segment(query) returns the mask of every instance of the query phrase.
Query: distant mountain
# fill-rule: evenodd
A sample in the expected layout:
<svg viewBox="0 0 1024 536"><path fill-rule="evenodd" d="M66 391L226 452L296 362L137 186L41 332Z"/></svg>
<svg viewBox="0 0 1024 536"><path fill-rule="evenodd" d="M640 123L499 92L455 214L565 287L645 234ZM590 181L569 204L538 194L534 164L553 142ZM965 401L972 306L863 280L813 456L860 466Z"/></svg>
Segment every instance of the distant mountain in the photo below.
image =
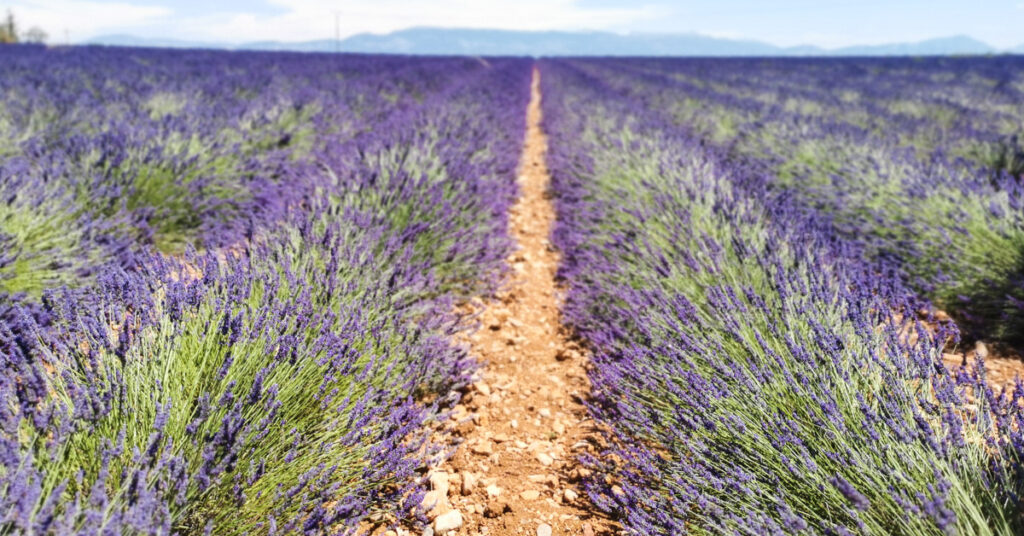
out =
<svg viewBox="0 0 1024 536"><path fill-rule="evenodd" d="M809 45L790 47L782 47L758 41L717 38L694 33L674 34L619 34L606 32L520 31L473 29L413 28L385 34L358 34L337 42L329 39L301 42L266 41L242 43L197 42L118 35L102 36L90 40L84 44L125 46L331 52L448 55L582 56L862 56L990 54L1000 52L985 43L967 36L944 37L913 43L855 46L833 49L825 49ZM1012 51L1024 53L1024 45Z"/></svg>
<svg viewBox="0 0 1024 536"><path fill-rule="evenodd" d="M1024 43L1013 48L1008 51L1009 52L1020 54L1024 54Z"/></svg>
<svg viewBox="0 0 1024 536"><path fill-rule="evenodd" d="M686 56L769 55L778 53L778 47L759 42L722 39L694 34L663 35L651 34L623 35L605 32L572 32L556 31L530 32L491 30L451 30L428 28L415 28L385 35L361 34L350 37L341 43L343 50L364 52L472 55L510 55L565 56L595 55L660 56L673 55Z"/></svg>
<svg viewBox="0 0 1024 536"><path fill-rule="evenodd" d="M997 53L998 50L985 43L970 37L961 35L949 37L932 39L915 43L909 43L846 47L830 51L830 54L849 56L882 56L915 55L939 55L988 54Z"/></svg>
<svg viewBox="0 0 1024 536"><path fill-rule="evenodd" d="M89 45L98 45L132 47L171 48L195 48L218 49L230 49L237 48L227 43L178 40L166 38L145 38L131 35L121 34L115 34L96 37L81 44Z"/></svg>

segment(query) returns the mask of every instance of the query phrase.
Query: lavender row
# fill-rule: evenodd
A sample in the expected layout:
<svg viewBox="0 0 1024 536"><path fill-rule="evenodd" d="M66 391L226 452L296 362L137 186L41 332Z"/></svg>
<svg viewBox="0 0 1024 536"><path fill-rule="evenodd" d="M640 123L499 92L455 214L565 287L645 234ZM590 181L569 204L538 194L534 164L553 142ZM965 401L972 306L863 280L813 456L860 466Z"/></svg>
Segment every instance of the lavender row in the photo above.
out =
<svg viewBox="0 0 1024 536"><path fill-rule="evenodd" d="M635 60L614 63L616 69L637 75L670 80L685 88L696 100L691 104L712 106L727 103L739 121L721 121L710 129L723 137L736 136L729 132L767 113L777 120L811 116L834 127L854 127L891 142L913 146L923 152L938 151L971 159L1018 177L1024 170L1024 156L1022 110L1024 83L1020 57L1006 56L995 58L955 58L827 60L822 59L678 60Z"/></svg>
<svg viewBox="0 0 1024 536"><path fill-rule="evenodd" d="M351 111L330 107L340 101L317 100L324 112L298 125L311 130L307 157L289 169L288 195L272 219L226 249L168 257L149 250L136 254L133 269L108 268L95 275L96 285L46 290L41 303L49 324L40 326L30 308L15 306L11 321L0 323L0 407L0 530L18 534L283 534L349 534L371 522L415 517L423 492L419 469L440 453L427 434L475 369L475 363L451 339L467 322L453 313L454 303L493 289L510 246L503 218L515 194L514 173L525 125L522 113L528 97L529 63L521 60L422 60L374 59L406 66L391 73L403 87L393 109L382 109L355 94L369 87L354 79L351 125L333 123ZM326 80L345 85L346 69L329 70L333 57L252 54L237 72L287 59L319 74L317 92L349 94ZM238 58L214 54L195 69L222 68L218 60ZM288 97L263 87L254 98L271 101ZM108 52L124 61L144 51ZM202 54L188 53L173 59L189 63ZM402 81L402 71L421 73Z"/></svg>
<svg viewBox="0 0 1024 536"><path fill-rule="evenodd" d="M770 177L777 190L830 217L841 234L864 245L866 255L894 263L908 283L953 315L969 335L1019 343L1024 334L1024 233L1021 175L1016 162L1020 148L1002 144L1020 130L1019 59L979 59L920 62L908 60L776 61L711 61L685 60L640 62L642 67L623 62L577 62L586 69L727 151L732 158ZM917 103L918 113L901 112L895 103Z"/></svg>
<svg viewBox="0 0 1024 536"><path fill-rule="evenodd" d="M0 246L0 306L23 298L38 299L46 288L87 283L105 264L132 269L135 254L148 249L179 255L188 247L227 247L274 223L287 207L315 186L308 180L316 166L315 154L331 140L346 141L398 110L415 105L450 81L478 69L479 63L463 59L411 60L407 58L200 52L88 48L7 47L1 53L0 97L7 104L0 113Z"/></svg>
<svg viewBox="0 0 1024 536"><path fill-rule="evenodd" d="M608 452L585 460L596 472L588 491L595 504L620 516L630 534L1012 534L1021 532L1022 385L1000 394L987 387L981 362L951 373L941 363L943 343L957 334L951 324L934 331L913 320L922 303L880 264L863 262L863 245L842 239L828 223L772 193L772 181L727 157L694 133L574 61L546 61L542 66L545 120L559 221L553 236L565 259L560 273L570 285L563 316L593 346L593 415L608 429Z"/></svg>

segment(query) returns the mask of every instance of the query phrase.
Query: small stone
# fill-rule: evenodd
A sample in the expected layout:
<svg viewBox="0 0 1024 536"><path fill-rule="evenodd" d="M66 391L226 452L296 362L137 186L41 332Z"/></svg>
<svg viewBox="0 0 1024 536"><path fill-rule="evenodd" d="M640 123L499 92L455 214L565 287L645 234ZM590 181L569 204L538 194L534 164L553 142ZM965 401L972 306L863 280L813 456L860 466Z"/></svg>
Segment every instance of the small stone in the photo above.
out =
<svg viewBox="0 0 1024 536"><path fill-rule="evenodd" d="M546 418L550 418L551 416L551 412L549 408L541 408L538 412L542 417Z"/></svg>
<svg viewBox="0 0 1024 536"><path fill-rule="evenodd" d="M612 494L620 496L624 494L624 492L621 487L617 485L613 485L611 488Z"/></svg>
<svg viewBox="0 0 1024 536"><path fill-rule="evenodd" d="M565 500L570 502L575 501L578 496L578 494L574 489L566 488L563 493Z"/></svg>
<svg viewBox="0 0 1024 536"><path fill-rule="evenodd" d="M553 431L557 434L562 436L565 432L565 426L563 423L559 422L555 422L552 426Z"/></svg>
<svg viewBox="0 0 1024 536"><path fill-rule="evenodd" d="M492 484L486 487L486 492L489 497L498 497L501 493L501 488L494 484Z"/></svg>
<svg viewBox="0 0 1024 536"><path fill-rule="evenodd" d="M518 421L514 419L513 419L509 421L509 426L514 429L517 429L518 427Z"/></svg>
<svg viewBox="0 0 1024 536"><path fill-rule="evenodd" d="M493 453L493 445L488 441L485 441L478 443L472 447L472 451L477 454L485 455L489 455Z"/></svg>
<svg viewBox="0 0 1024 536"><path fill-rule="evenodd" d="M428 519L433 519L435 518L448 508L447 500L446 496L441 494L440 490L431 490L425 494L421 503L421 507L426 510Z"/></svg>
<svg viewBox="0 0 1024 536"><path fill-rule="evenodd" d="M583 527L583 536L595 536L595 532L590 523L584 523L582 529Z"/></svg>
<svg viewBox="0 0 1024 536"><path fill-rule="evenodd" d="M435 471L430 475L429 480L432 490L438 491L440 496L445 497L447 496L450 488L449 475L443 471Z"/></svg>
<svg viewBox="0 0 1024 536"><path fill-rule="evenodd" d="M540 463L545 466L550 466L554 461L552 457L546 453L540 452L542 453L537 454L537 458Z"/></svg>
<svg viewBox="0 0 1024 536"><path fill-rule="evenodd" d="M477 481L477 478L475 474L468 472L462 474L463 476L461 490L462 495L467 496L472 493Z"/></svg>
<svg viewBox="0 0 1024 536"><path fill-rule="evenodd" d="M461 489L462 483L462 475L458 473L452 473L448 475L449 486L450 484L449 495L454 496L459 494Z"/></svg>
<svg viewBox="0 0 1024 536"><path fill-rule="evenodd" d="M526 490L520 493L521 498L528 501L536 500L540 495L539 491L535 490Z"/></svg>
<svg viewBox="0 0 1024 536"><path fill-rule="evenodd" d="M488 504L484 511L485 518L495 518L512 511L511 507L506 501L492 500L488 502Z"/></svg>
<svg viewBox="0 0 1024 536"><path fill-rule="evenodd" d="M490 388L484 381L479 381L473 384L473 385L477 392L478 392L484 396L490 396L491 392Z"/></svg>
<svg viewBox="0 0 1024 536"><path fill-rule="evenodd" d="M422 536L434 536L435 532L433 528L429 526L422 532Z"/></svg>
<svg viewBox="0 0 1024 536"><path fill-rule="evenodd" d="M989 352L987 347L984 342L978 341L975 346L975 353L978 358L984 359L989 356Z"/></svg>
<svg viewBox="0 0 1024 536"><path fill-rule="evenodd" d="M542 523L537 527L536 532L537 536L552 536L552 530L551 526L545 523Z"/></svg>
<svg viewBox="0 0 1024 536"><path fill-rule="evenodd" d="M457 510L453 510L440 516L435 519L433 527L436 532L443 535L450 531L457 529L463 525L463 519L461 513Z"/></svg>
<svg viewBox="0 0 1024 536"><path fill-rule="evenodd" d="M392 530L387 530L386 532L385 530L384 536L397 536L397 532L396 532Z"/></svg>

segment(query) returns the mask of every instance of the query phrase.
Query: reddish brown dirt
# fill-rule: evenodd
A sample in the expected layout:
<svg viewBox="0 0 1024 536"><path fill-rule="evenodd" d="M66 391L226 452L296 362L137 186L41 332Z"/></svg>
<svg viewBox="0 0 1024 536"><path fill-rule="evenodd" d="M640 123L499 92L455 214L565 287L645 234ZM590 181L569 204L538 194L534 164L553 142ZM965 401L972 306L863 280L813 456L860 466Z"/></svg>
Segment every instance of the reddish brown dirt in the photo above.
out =
<svg viewBox="0 0 1024 536"><path fill-rule="evenodd" d="M428 516L435 534L494 535L593 535L618 533L617 525L597 513L577 484L585 472L575 460L581 453L597 449L593 424L580 401L589 393L585 352L569 338L559 318L559 290L554 276L559 259L548 239L556 215L548 193L549 175L544 161L548 143L541 129L539 74L535 69L528 115L528 131L520 167L520 197L510 212L510 233L518 243L518 249L508 260L511 270L510 281L494 303L479 305L481 328L466 338L473 352L485 365L479 377L455 412L456 432L464 441L447 463L430 472L431 491L423 504L436 506ZM461 525L455 530L443 532L448 523Z"/></svg>
<svg viewBox="0 0 1024 536"><path fill-rule="evenodd" d="M943 353L943 361L950 370L956 370L966 363L972 363L980 355L984 362L987 382L996 391L1004 388L1012 390L1017 377L1024 378L1024 361L1016 351L996 345L987 345L983 343L977 343L974 347L966 351L955 351Z"/></svg>
<svg viewBox="0 0 1024 536"><path fill-rule="evenodd" d="M942 355L943 362L949 370L956 371L966 364L972 363L979 357L984 361L987 382L995 390L1005 389L1012 390L1017 377L1024 378L1024 358L1018 350L1004 344L977 342L956 346L950 342ZM940 322L952 322L951 318L944 310L920 310L919 317L926 329L934 333ZM906 332L908 337L914 338L912 325L907 323Z"/></svg>

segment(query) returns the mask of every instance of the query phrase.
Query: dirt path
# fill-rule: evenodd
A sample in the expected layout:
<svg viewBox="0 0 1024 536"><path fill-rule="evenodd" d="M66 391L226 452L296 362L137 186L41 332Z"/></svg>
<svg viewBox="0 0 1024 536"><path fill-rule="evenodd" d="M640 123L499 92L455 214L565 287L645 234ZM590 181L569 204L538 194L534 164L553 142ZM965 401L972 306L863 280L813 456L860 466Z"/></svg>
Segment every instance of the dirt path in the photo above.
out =
<svg viewBox="0 0 1024 536"><path fill-rule="evenodd" d="M589 391L583 352L568 338L560 324L558 294L555 273L559 258L547 240L556 215L548 194L549 177L545 163L547 140L540 127L539 72L535 70L528 114L528 128L519 177L521 196L510 212L510 231L520 249L509 258L513 278L497 302L486 305L481 315L481 329L467 338L473 353L486 363L480 378L456 410L458 433L465 440L451 459L430 475L432 489L423 504L436 505L430 516L434 534L541 535L613 534L614 526L596 513L576 484L582 472L575 457L594 446L592 424L579 400Z"/></svg>

